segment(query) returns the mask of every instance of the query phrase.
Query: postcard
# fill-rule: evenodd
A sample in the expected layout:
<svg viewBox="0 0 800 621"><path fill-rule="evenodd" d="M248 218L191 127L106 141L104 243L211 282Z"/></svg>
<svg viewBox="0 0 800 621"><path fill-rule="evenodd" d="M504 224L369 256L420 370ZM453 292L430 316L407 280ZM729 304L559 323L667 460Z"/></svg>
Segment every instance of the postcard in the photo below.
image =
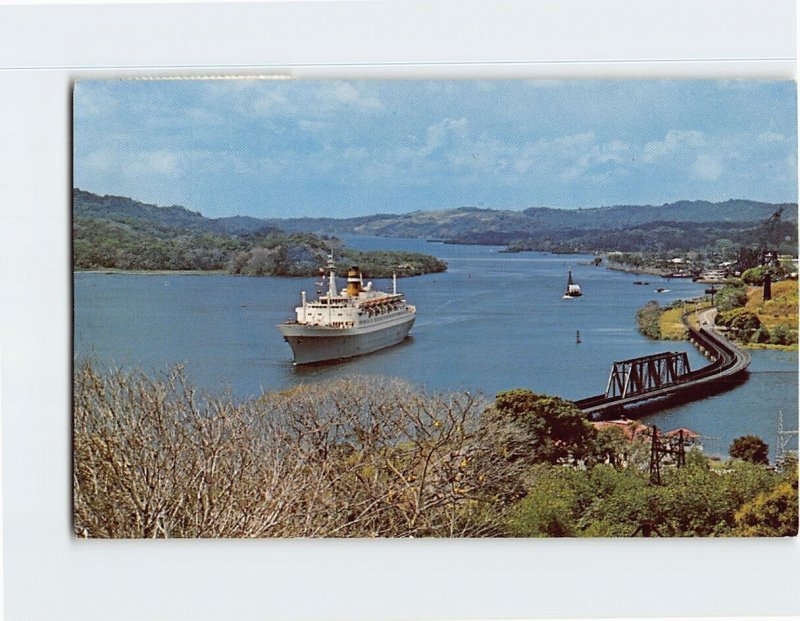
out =
<svg viewBox="0 0 800 621"><path fill-rule="evenodd" d="M215 79L78 80L73 89L73 534L81 538L407 537L776 537L797 535L798 321L797 91L795 82L774 80L339 80Z"/></svg>

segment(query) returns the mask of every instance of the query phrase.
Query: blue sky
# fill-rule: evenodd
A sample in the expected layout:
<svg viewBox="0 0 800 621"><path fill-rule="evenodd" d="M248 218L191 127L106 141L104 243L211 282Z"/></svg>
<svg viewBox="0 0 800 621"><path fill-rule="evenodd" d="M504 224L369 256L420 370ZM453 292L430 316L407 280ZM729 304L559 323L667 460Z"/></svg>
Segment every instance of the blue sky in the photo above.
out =
<svg viewBox="0 0 800 621"><path fill-rule="evenodd" d="M260 217L330 216L338 217L452 208L466 205L510 209L538 206L572 208L622 204L659 204L683 199L720 201L737 197L772 202L797 201L797 146L796 85L788 81L635 81L631 80L431 81L182 80L110 80L76 82L74 93L74 186L100 194L117 194L160 205L179 204L210 217L245 215Z"/></svg>

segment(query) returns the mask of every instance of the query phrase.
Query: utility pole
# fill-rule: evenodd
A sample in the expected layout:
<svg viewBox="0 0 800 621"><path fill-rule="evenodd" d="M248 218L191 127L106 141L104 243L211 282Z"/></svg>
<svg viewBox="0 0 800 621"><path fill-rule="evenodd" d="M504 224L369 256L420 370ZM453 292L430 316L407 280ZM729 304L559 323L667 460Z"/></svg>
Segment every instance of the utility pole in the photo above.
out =
<svg viewBox="0 0 800 621"><path fill-rule="evenodd" d="M654 485L660 485L662 481L661 478L661 461L665 455L670 455L674 456L676 466L680 468L685 466L685 441L683 429L679 429L677 440L670 439L667 443L662 443L659 436L657 427L653 425L652 435L650 461L649 469L650 475L650 483Z"/></svg>
<svg viewBox="0 0 800 621"><path fill-rule="evenodd" d="M776 460L776 465L779 466L782 464L790 450L787 448L792 436L798 437L798 431L785 431L783 423L783 414L782 410L779 410L777 429Z"/></svg>

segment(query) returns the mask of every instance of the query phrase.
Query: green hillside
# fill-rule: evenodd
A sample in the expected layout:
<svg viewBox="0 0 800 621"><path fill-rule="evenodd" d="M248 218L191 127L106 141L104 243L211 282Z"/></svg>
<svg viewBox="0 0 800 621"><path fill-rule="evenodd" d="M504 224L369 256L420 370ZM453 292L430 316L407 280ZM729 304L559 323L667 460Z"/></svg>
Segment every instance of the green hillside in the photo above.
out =
<svg viewBox="0 0 800 621"><path fill-rule="evenodd" d="M140 203L123 197L99 197L76 189L73 222L73 268L77 270L166 271L212 271L243 275L314 276L326 262L329 251L333 248L339 269L359 264L365 276L375 278L390 277L394 271L401 277L444 271L448 265L434 257L417 253L380 251L362 252L344 247L340 240L308 233L284 232L255 219L237 217L212 220L178 206L162 207ZM259 223L258 231L252 232L252 220Z"/></svg>

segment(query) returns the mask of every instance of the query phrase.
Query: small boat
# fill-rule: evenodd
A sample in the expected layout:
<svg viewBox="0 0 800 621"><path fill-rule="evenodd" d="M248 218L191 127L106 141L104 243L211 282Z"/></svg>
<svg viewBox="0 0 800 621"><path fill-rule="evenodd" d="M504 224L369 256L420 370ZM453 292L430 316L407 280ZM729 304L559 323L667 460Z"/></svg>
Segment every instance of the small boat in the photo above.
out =
<svg viewBox="0 0 800 621"><path fill-rule="evenodd" d="M661 287L660 287L656 289L655 292L660 293L665 293L670 291L671 290Z"/></svg>
<svg viewBox="0 0 800 621"><path fill-rule="evenodd" d="M566 299L583 296L579 285L576 284L573 280L571 270L569 270L568 281L566 291L562 298Z"/></svg>
<svg viewBox="0 0 800 621"><path fill-rule="evenodd" d="M633 282L634 285L649 285L649 281L642 281L638 280Z"/></svg>

